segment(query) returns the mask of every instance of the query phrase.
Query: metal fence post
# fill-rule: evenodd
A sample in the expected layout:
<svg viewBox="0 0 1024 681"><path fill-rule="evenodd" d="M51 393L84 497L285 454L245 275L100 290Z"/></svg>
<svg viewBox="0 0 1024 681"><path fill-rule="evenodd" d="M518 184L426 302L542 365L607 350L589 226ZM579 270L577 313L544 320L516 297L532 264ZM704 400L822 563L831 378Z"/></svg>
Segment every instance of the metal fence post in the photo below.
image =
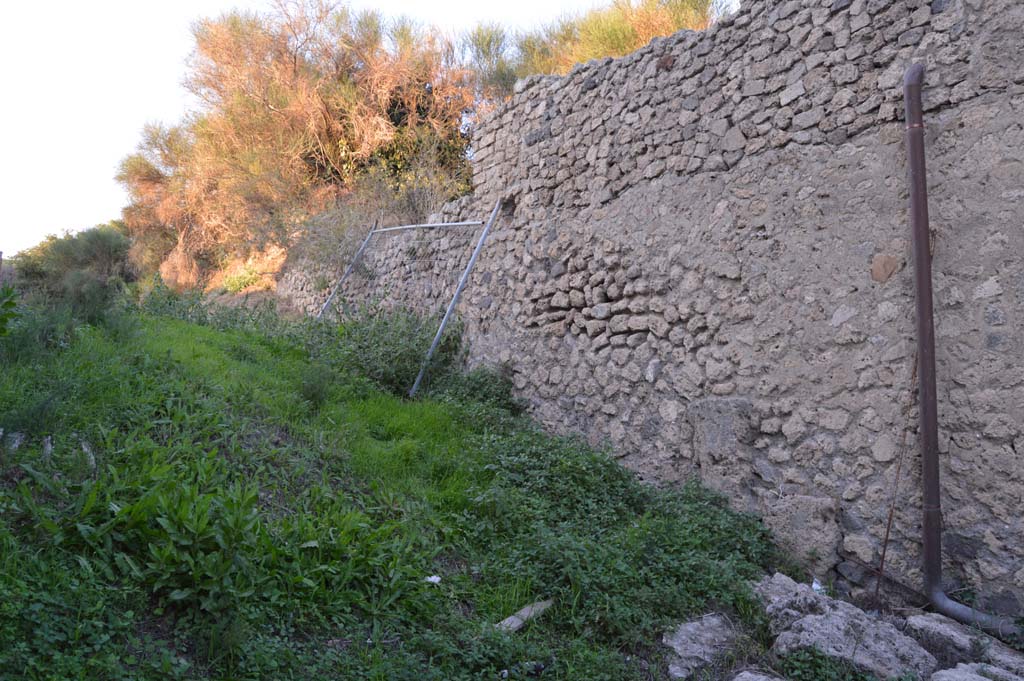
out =
<svg viewBox="0 0 1024 681"><path fill-rule="evenodd" d="M430 362L439 344L448 323L468 280L470 274L481 251L490 230L497 216L501 203L499 198L482 232L464 272L461 277L452 299L449 304L414 384L409 392L409 398L414 397L420 386Z"/></svg>
<svg viewBox="0 0 1024 681"><path fill-rule="evenodd" d="M376 233L379 222L379 218L377 218L368 234L360 246L346 270L333 289L316 316L317 321L321 318L340 289L344 282L353 270L367 246L373 235Z"/></svg>

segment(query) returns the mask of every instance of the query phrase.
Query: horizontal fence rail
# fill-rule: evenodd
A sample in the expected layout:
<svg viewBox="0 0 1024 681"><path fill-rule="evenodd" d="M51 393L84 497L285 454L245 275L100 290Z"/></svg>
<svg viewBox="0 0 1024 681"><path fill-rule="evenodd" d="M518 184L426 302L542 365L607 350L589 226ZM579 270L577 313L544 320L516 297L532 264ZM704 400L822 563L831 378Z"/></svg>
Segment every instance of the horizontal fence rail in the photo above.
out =
<svg viewBox="0 0 1024 681"><path fill-rule="evenodd" d="M483 225L484 221L467 221L463 222L441 223L435 223L408 225L397 226L379 229L375 229L372 233L382 233L406 230L417 229L442 228L449 227L478 226Z"/></svg>
<svg viewBox="0 0 1024 681"><path fill-rule="evenodd" d="M374 235L378 234L417 229L431 229L455 227L467 227L484 225L484 221L465 221L457 222L412 224L381 228L376 227L379 223L379 218L374 224L341 277L316 315L316 319L321 319L342 286L357 265Z"/></svg>

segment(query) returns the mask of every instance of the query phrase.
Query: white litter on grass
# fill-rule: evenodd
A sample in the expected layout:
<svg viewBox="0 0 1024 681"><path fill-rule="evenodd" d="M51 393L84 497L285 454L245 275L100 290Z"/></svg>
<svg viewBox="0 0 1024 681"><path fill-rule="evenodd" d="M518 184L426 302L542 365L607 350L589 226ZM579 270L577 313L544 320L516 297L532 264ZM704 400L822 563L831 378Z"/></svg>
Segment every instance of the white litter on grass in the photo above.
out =
<svg viewBox="0 0 1024 681"><path fill-rule="evenodd" d="M424 581L433 584L441 584L442 578L438 575L432 575L425 578L424 577Z"/></svg>
<svg viewBox="0 0 1024 681"><path fill-rule="evenodd" d="M497 629L512 633L516 632L524 626L530 620L540 615L553 604L553 600L549 599L544 601L537 602L527 606L495 625Z"/></svg>
<svg viewBox="0 0 1024 681"><path fill-rule="evenodd" d="M822 594L826 591L824 587L817 578L814 578L811 585L814 592L818 594Z"/></svg>

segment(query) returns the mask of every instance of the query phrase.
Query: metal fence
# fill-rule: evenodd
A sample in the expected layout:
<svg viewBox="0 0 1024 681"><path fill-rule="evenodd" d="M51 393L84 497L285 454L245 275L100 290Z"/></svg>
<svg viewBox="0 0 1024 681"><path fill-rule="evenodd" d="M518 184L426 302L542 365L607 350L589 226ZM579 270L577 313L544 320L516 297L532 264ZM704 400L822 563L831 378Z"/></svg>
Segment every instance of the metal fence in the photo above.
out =
<svg viewBox="0 0 1024 681"><path fill-rule="evenodd" d="M409 392L410 398L416 395L458 303L499 212L500 200L485 221L468 221L379 227L379 220L368 233L315 317L319 320L335 306L347 309L355 302L369 303L372 299L398 298L395 302L427 316L438 311L429 309L433 301L448 303L417 377ZM416 277L432 280L427 294L415 289ZM459 274L453 292L449 286L445 291L446 275ZM413 287L413 293L401 290L401 283Z"/></svg>

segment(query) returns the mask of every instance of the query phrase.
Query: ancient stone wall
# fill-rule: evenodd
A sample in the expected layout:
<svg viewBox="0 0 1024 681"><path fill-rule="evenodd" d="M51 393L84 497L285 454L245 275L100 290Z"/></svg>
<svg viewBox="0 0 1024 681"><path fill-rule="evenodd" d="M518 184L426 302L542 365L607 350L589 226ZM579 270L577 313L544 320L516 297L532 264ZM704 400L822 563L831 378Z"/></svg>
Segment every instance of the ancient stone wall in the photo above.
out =
<svg viewBox="0 0 1024 681"><path fill-rule="evenodd" d="M480 221L479 225L387 232L374 234L366 249L338 292L335 307L353 310L363 306L401 306L425 315L443 313L449 303L479 237L486 215L469 215L465 221ZM299 254L295 261L284 268L278 281L277 293L287 309L307 314L317 314L359 248L369 228L364 225L353 226L353 236L340 245L337 255L325 258L306 252ZM449 205L449 210L458 211L458 207L468 204L468 199Z"/></svg>
<svg viewBox="0 0 1024 681"><path fill-rule="evenodd" d="M863 582L879 558L890 502L897 499L887 570L910 587L920 584L920 498L913 395L914 302L908 238L901 76L914 61L927 65L925 97L935 276L946 570L950 589L970 588L987 608L1019 613L1024 595L1024 304L1024 4L1017 0L744 0L740 11L705 33L684 32L654 42L630 57L582 64L565 78L533 78L518 84L516 96L479 127L474 143L475 194L446 208L441 218L480 218L500 198L505 206L461 305L474 362L510 364L517 389L547 426L611 446L625 464L649 479L672 484L695 475L731 496L737 506L760 513L792 550L845 587Z"/></svg>

